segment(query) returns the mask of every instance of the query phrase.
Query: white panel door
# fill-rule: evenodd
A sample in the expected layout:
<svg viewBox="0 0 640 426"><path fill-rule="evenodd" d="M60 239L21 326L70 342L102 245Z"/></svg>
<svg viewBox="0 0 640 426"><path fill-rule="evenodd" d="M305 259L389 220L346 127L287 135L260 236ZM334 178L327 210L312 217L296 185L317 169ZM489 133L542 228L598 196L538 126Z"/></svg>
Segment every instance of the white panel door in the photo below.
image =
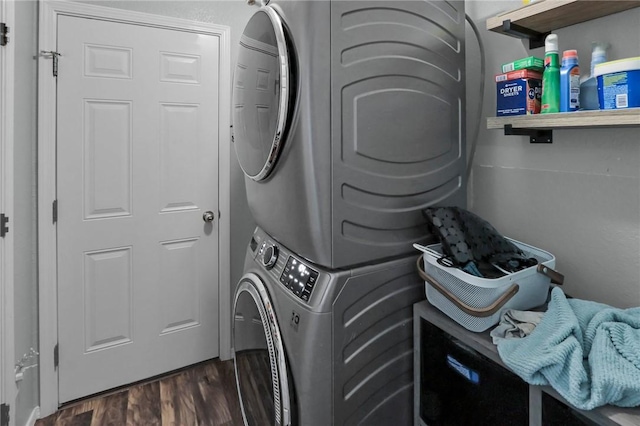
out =
<svg viewBox="0 0 640 426"><path fill-rule="evenodd" d="M58 52L62 55L59 61L57 121L58 262L59 363L59 402L65 402L218 356L218 226L203 220L206 211L218 212L218 124L219 37L61 15L58 20Z"/></svg>

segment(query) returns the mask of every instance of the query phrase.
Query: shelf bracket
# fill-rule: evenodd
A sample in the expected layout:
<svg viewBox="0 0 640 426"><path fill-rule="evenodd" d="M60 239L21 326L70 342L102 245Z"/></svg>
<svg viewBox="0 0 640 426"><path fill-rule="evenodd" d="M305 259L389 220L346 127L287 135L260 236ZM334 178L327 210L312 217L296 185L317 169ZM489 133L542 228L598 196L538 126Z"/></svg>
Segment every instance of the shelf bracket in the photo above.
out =
<svg viewBox="0 0 640 426"><path fill-rule="evenodd" d="M531 29L512 23L510 19L502 21L502 31L506 34L515 37L523 39L529 39L529 49L533 49L543 47L545 40L546 36L551 32L541 33Z"/></svg>
<svg viewBox="0 0 640 426"><path fill-rule="evenodd" d="M552 135L553 131L550 129L535 129L519 128L515 128L510 124L504 124L504 134L509 135L530 136L530 143L552 143L553 141Z"/></svg>

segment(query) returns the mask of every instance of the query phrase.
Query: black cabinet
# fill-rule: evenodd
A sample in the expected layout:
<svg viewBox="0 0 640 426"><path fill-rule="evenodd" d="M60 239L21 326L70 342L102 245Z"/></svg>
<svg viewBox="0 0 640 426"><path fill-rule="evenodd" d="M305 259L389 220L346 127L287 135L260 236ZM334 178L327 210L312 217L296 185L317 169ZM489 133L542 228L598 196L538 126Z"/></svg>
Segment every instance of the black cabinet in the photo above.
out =
<svg viewBox="0 0 640 426"><path fill-rule="evenodd" d="M414 304L414 425L419 426L466 426L470 425L495 426L589 426L593 425L630 426L640 426L640 408L624 408L606 406L587 411L580 410L572 406L550 387L528 385L504 366L489 335L489 331L474 333L460 326L426 301Z"/></svg>
<svg viewBox="0 0 640 426"><path fill-rule="evenodd" d="M512 373L422 318L419 325L421 337L420 354L420 403L420 419L430 426L489 425L502 426L528 425L528 385Z"/></svg>
<svg viewBox="0 0 640 426"><path fill-rule="evenodd" d="M589 419L567 405L562 403L548 394L544 393L542 395L542 426L555 426L559 425L566 426L596 426L597 423Z"/></svg>

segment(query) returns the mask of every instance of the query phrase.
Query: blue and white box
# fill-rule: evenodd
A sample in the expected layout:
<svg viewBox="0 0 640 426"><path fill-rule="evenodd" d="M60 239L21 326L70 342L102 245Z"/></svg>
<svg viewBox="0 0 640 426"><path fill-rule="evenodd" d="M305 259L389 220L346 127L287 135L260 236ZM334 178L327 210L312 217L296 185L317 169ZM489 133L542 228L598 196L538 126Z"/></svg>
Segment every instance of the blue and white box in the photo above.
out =
<svg viewBox="0 0 640 426"><path fill-rule="evenodd" d="M497 116L522 115L536 114L540 112L540 107L542 82L539 79L527 78L523 79L510 80L496 83L497 91Z"/></svg>

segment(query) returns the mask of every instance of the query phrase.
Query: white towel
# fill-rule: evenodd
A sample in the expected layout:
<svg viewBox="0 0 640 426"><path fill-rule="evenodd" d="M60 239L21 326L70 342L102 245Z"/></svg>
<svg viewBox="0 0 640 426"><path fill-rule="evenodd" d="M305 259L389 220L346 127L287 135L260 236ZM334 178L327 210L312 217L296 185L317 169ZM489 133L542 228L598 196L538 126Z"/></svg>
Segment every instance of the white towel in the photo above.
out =
<svg viewBox="0 0 640 426"><path fill-rule="evenodd" d="M497 345L499 341L506 339L513 339L527 337L535 328L539 324L544 312L522 311L510 309L502 313L498 326L493 329L490 334L492 338L493 343Z"/></svg>

